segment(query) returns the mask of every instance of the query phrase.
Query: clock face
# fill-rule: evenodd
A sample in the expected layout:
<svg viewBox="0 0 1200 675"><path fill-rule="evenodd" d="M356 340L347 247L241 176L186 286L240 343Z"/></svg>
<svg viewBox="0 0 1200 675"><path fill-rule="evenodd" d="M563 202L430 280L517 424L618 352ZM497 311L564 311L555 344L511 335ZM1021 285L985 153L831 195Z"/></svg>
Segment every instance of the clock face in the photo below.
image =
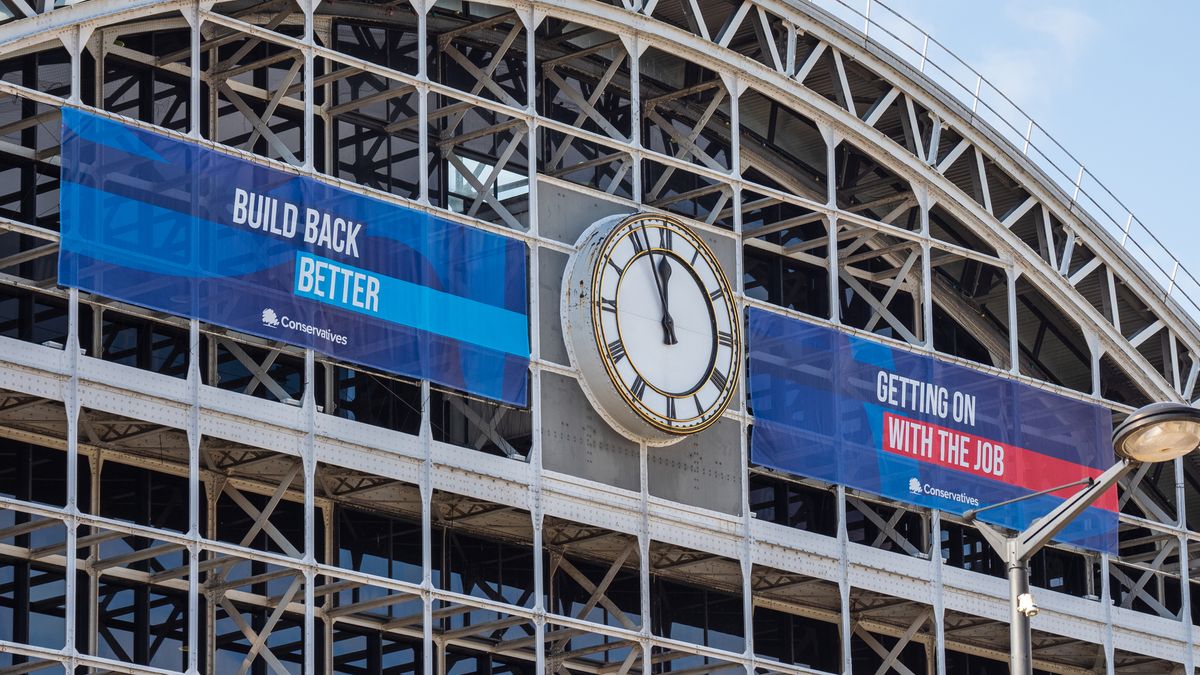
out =
<svg viewBox="0 0 1200 675"><path fill-rule="evenodd" d="M638 215L605 219L584 235L584 243L567 277L568 288L564 328L592 400L625 434L657 444L705 429L718 419L733 397L741 356L740 328L728 283L713 253L698 236L682 224L661 216Z"/></svg>

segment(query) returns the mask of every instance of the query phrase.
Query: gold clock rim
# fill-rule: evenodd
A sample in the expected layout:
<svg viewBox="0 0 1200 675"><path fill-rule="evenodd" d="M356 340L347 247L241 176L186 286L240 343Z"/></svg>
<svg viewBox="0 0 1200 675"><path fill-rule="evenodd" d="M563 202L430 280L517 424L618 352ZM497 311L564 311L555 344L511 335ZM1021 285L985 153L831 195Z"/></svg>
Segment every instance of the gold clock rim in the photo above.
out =
<svg viewBox="0 0 1200 675"><path fill-rule="evenodd" d="M742 331L731 288L723 269L712 250L692 229L676 218L659 214L640 213L621 220L606 234L596 247L599 253L592 270L589 295L593 328L593 341L610 382L619 395L638 417L658 430L674 435L685 436L705 430L721 418L731 403L737 386L742 364ZM610 249L616 234L635 223L650 220L660 221L665 225L682 233L690 241L713 270L719 284L728 300L728 316L734 337L733 363L729 377L716 405L711 407L712 414L700 423L682 428L663 423L633 397L615 372L615 366L602 347L599 278L606 262L605 253Z"/></svg>

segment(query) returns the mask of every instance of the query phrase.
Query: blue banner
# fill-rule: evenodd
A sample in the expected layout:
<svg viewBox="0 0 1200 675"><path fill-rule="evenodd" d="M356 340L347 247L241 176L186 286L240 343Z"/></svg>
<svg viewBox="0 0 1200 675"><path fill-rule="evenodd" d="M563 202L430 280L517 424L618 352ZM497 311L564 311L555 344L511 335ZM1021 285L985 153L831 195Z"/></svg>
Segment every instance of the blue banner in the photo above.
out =
<svg viewBox="0 0 1200 675"><path fill-rule="evenodd" d="M819 325L752 308L747 316L749 342L748 395L754 418L750 459L759 465L843 485L907 503L958 514L1098 475L1116 462L1111 443L1112 419L1108 409L920 354L892 348ZM1117 494L1114 488L1060 533L1058 540L1096 550L1116 553L1118 518ZM978 514L981 520L1020 531L1082 487L1076 486Z"/></svg>
<svg viewBox="0 0 1200 675"><path fill-rule="evenodd" d="M526 405L529 353L526 248L522 242L271 168L74 109L63 108L60 283L149 308L312 349L335 358L439 384L512 404Z"/></svg>

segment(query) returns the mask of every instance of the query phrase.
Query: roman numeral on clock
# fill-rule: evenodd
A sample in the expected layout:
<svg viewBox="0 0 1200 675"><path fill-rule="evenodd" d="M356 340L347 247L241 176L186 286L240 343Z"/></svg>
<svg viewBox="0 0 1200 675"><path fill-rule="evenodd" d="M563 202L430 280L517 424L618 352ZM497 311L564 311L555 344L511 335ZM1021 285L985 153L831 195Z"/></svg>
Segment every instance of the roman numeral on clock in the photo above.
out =
<svg viewBox="0 0 1200 675"><path fill-rule="evenodd" d="M646 384L642 377L639 375L636 376L634 381L630 388L632 394L639 399L642 399L646 388Z"/></svg>
<svg viewBox="0 0 1200 675"><path fill-rule="evenodd" d="M613 363L617 363L624 358L626 354L625 349L621 340L617 339L607 344L607 348L609 356Z"/></svg>
<svg viewBox="0 0 1200 675"><path fill-rule="evenodd" d="M617 311L616 299L607 299L601 298L601 311L611 312L615 314Z"/></svg>
<svg viewBox="0 0 1200 675"><path fill-rule="evenodd" d="M717 341L718 345L732 347L733 343L733 337L732 333L721 331L717 332Z"/></svg>
<svg viewBox="0 0 1200 675"><path fill-rule="evenodd" d="M713 383L722 391L725 389L728 382L727 375L714 368L714 369L710 378Z"/></svg>
<svg viewBox="0 0 1200 675"><path fill-rule="evenodd" d="M723 288L719 287L713 291L708 294L711 300L715 301L719 299L723 296Z"/></svg>
<svg viewBox="0 0 1200 675"><path fill-rule="evenodd" d="M675 399L668 396L666 399L666 417L669 419L676 419L676 410Z"/></svg>
<svg viewBox="0 0 1200 675"><path fill-rule="evenodd" d="M636 253L639 253L648 248L648 240L644 241L642 238L644 234L642 230L634 229L630 235L630 239Z"/></svg>
<svg viewBox="0 0 1200 675"><path fill-rule="evenodd" d="M659 228L660 248L671 249L672 247L673 234L670 229L664 228Z"/></svg>

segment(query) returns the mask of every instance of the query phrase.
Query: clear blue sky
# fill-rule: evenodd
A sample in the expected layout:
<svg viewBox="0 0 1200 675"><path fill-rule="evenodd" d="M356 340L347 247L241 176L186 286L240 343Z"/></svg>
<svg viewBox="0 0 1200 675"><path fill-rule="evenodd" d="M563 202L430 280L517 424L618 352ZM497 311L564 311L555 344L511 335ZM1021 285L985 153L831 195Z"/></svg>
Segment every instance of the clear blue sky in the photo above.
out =
<svg viewBox="0 0 1200 675"><path fill-rule="evenodd" d="M1200 191L1200 10L1197 0L1124 1L1098 0L883 0L958 54L1022 107L1118 196L1195 274L1200 277L1200 221L1192 207ZM867 0L845 0L849 4L865 7Z"/></svg>

